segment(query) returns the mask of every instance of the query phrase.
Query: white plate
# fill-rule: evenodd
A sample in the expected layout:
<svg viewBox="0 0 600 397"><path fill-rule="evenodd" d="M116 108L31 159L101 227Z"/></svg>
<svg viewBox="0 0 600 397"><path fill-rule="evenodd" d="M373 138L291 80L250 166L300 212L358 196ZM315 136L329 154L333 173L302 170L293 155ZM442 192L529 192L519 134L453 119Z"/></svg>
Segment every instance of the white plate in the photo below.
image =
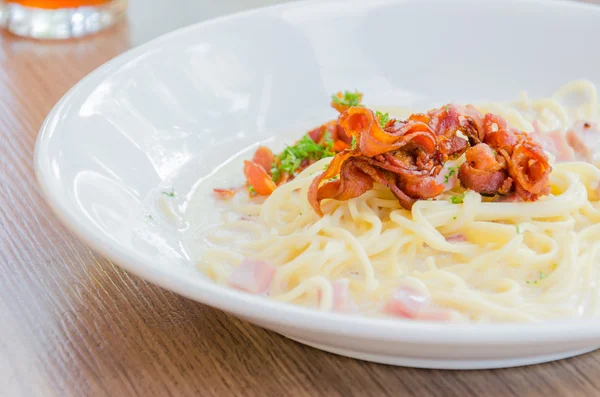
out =
<svg viewBox="0 0 600 397"><path fill-rule="evenodd" d="M600 35L600 8L574 3L543 1L513 1L421 0L417 1L301 2L238 14L182 29L120 56L86 77L57 104L41 129L35 154L37 175L45 196L62 221L86 243L129 271L174 292L225 311L309 345L343 355L390 364L437 368L489 368L530 364L571 356L600 347L600 319L524 325L437 324L330 314L268 300L215 285L188 264L180 245L189 243L181 230L187 223L205 222L213 216L210 204L204 208L191 198L219 183L204 180L225 159L275 135L296 136L334 115L327 105L327 97L336 90L360 88L372 104L413 105L454 100L511 99L524 88L534 95L548 95L561 84L580 77L600 82L600 55L594 43ZM183 217L178 229L160 221L150 226L145 212L151 208L153 191L172 186L177 193L173 210Z"/></svg>

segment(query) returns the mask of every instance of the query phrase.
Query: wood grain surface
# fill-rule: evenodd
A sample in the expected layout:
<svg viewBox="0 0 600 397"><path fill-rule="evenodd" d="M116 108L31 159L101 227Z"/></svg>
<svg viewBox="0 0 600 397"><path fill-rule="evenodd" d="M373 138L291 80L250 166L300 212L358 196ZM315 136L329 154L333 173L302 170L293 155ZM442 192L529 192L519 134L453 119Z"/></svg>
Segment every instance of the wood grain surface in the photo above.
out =
<svg viewBox="0 0 600 397"><path fill-rule="evenodd" d="M65 42L39 42L20 39L6 34L0 35L0 396L256 396L345 396L372 395L461 397L476 396L600 396L600 351L553 363L503 370L461 371L420 370L374 364L332 355L301 345L210 308L163 290L127 273L88 249L63 227L45 204L36 184L32 168L33 146L41 123L51 108L72 85L96 67L130 47L128 25L123 23L88 39Z"/></svg>

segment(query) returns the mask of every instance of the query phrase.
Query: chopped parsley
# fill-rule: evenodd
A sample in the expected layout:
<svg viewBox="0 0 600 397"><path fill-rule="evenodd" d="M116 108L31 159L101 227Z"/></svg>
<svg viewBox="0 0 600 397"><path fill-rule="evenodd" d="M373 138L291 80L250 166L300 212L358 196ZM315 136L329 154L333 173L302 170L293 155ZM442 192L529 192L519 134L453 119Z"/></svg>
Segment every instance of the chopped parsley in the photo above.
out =
<svg viewBox="0 0 600 397"><path fill-rule="evenodd" d="M175 193L173 187L170 192L163 191L162 194L169 197L175 197Z"/></svg>
<svg viewBox="0 0 600 397"><path fill-rule="evenodd" d="M248 190L250 195L253 197L257 195L257 193L255 189L252 185L248 185Z"/></svg>
<svg viewBox="0 0 600 397"><path fill-rule="evenodd" d="M327 182L333 182L339 180L339 175L337 175L333 177L328 179Z"/></svg>
<svg viewBox="0 0 600 397"><path fill-rule="evenodd" d="M466 195L466 190L462 195L452 196L449 199L452 204L459 204L463 203L465 195Z"/></svg>
<svg viewBox="0 0 600 397"><path fill-rule="evenodd" d="M389 121L390 119L389 115L387 112L384 114L379 111L376 111L376 117L381 127L384 128Z"/></svg>
<svg viewBox="0 0 600 397"><path fill-rule="evenodd" d="M448 168L449 172L444 177L444 183L448 183L450 178L457 172L458 168L459 167L450 167Z"/></svg>
<svg viewBox="0 0 600 397"><path fill-rule="evenodd" d="M449 105L445 105L445 110L448 114L449 112Z"/></svg>
<svg viewBox="0 0 600 397"><path fill-rule="evenodd" d="M453 220L456 220L458 218L455 216L454 215Z"/></svg>
<svg viewBox="0 0 600 397"><path fill-rule="evenodd" d="M344 91L343 96L340 91L338 94L333 94L331 98L333 103L344 106L353 107L362 106L361 103L363 94L358 91L352 92L348 91Z"/></svg>
<svg viewBox="0 0 600 397"><path fill-rule="evenodd" d="M544 272L540 271L539 272L539 279L537 280L526 281L527 284L532 284L537 285L538 283L538 281L540 281L547 277L547 276Z"/></svg>
<svg viewBox="0 0 600 397"><path fill-rule="evenodd" d="M294 175L295 171L299 168L304 160L319 160L326 157L330 157L335 155L333 148L333 141L329 132L326 132L323 139L323 143L316 143L308 135L304 135L295 145L286 147L282 153L276 157L271 169L271 173L273 181L277 182L283 173Z"/></svg>
<svg viewBox="0 0 600 397"><path fill-rule="evenodd" d="M358 143L357 140L356 136L353 136L352 139L351 145L351 149L355 149L356 148Z"/></svg>
<svg viewBox="0 0 600 397"><path fill-rule="evenodd" d="M498 154L496 150L493 150L494 157L495 156L499 155Z"/></svg>
<svg viewBox="0 0 600 397"><path fill-rule="evenodd" d="M515 225L517 234L523 234L524 232L521 228L521 226L519 225Z"/></svg>

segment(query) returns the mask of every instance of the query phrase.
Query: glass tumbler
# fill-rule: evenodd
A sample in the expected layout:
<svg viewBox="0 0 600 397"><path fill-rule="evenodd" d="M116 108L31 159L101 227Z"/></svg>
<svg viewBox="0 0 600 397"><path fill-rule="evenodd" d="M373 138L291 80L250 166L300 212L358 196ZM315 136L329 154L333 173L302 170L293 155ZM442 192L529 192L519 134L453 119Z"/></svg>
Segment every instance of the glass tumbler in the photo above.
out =
<svg viewBox="0 0 600 397"><path fill-rule="evenodd" d="M101 30L112 25L120 19L125 13L128 0L0 0L0 25L9 31L16 35L41 39L63 39L84 36Z"/></svg>

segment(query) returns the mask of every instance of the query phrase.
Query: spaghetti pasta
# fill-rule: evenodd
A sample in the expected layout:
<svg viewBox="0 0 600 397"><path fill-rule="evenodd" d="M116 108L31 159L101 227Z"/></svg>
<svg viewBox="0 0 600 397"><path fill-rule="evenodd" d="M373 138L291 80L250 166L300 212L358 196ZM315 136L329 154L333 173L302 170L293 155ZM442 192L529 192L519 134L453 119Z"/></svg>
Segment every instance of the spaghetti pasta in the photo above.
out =
<svg viewBox="0 0 600 397"><path fill-rule="evenodd" d="M374 316L386 315L414 319L489 322L518 322L600 314L599 290L600 210L597 188L600 181L600 171L592 156L586 161L559 161L557 146L567 140L573 126L582 120L594 129L599 107L596 89L591 82L577 81L565 85L549 98L532 100L525 94L513 102L476 105L479 111L500 115L515 127L539 137L545 149L544 139L552 137L550 195L528 202L493 199L455 185L433 199L416 201L410 210L403 208L389 188L377 182L363 194L345 201L325 200L320 204L324 216L317 215L307 198L310 187L331 161L331 157L321 159L304 168L293 180L279 186L266 198L249 198L242 194L223 204L234 214L207 237L210 243L197 266L217 283L228 284L232 274L242 271L250 279L269 286L259 291L270 299L313 307L323 310ZM464 154L456 163L464 162Z"/></svg>

